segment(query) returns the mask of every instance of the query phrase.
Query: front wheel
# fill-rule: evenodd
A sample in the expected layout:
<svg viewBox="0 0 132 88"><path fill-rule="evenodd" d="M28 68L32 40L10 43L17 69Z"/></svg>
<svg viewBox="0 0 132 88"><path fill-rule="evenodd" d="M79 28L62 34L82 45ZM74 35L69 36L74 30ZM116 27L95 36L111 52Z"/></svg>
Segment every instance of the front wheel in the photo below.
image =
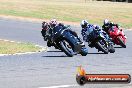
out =
<svg viewBox="0 0 132 88"><path fill-rule="evenodd" d="M61 42L60 40L60 45L61 49L67 56L72 57L74 54L72 46L67 40L62 40Z"/></svg>
<svg viewBox="0 0 132 88"><path fill-rule="evenodd" d="M109 51L110 53L114 53L115 51L115 49L113 45L111 45L113 44L109 45Z"/></svg>
<svg viewBox="0 0 132 88"><path fill-rule="evenodd" d="M86 56L88 53L88 49L86 47L82 47L80 54L83 56Z"/></svg>
<svg viewBox="0 0 132 88"><path fill-rule="evenodd" d="M121 37L118 37L118 39L120 43L120 45L124 48L126 48L126 46Z"/></svg>
<svg viewBox="0 0 132 88"><path fill-rule="evenodd" d="M98 49L106 54L108 54L109 51L105 40L99 40L96 44Z"/></svg>

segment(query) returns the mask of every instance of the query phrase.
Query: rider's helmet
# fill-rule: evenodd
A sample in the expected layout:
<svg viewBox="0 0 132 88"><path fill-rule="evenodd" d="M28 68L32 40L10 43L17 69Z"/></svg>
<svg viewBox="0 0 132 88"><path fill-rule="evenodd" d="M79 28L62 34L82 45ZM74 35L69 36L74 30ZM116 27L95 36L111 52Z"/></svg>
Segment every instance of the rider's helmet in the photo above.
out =
<svg viewBox="0 0 132 88"><path fill-rule="evenodd" d="M94 28L95 29L100 29L100 26L95 24L94 26L93 24Z"/></svg>
<svg viewBox="0 0 132 88"><path fill-rule="evenodd" d="M95 30L99 30L100 32L101 28L99 25L93 25L94 29Z"/></svg>
<svg viewBox="0 0 132 88"><path fill-rule="evenodd" d="M107 25L109 22L109 20L107 19L104 20L104 25Z"/></svg>
<svg viewBox="0 0 132 88"><path fill-rule="evenodd" d="M49 23L51 27L55 27L57 24L57 20L56 19L52 19Z"/></svg>
<svg viewBox="0 0 132 88"><path fill-rule="evenodd" d="M86 20L82 20L81 25L82 28L86 28L88 24L88 21Z"/></svg>
<svg viewBox="0 0 132 88"><path fill-rule="evenodd" d="M111 25L109 26L111 26L115 23L113 22L108 23Z"/></svg>
<svg viewBox="0 0 132 88"><path fill-rule="evenodd" d="M43 31L44 30L48 30L48 23L44 21L42 24Z"/></svg>

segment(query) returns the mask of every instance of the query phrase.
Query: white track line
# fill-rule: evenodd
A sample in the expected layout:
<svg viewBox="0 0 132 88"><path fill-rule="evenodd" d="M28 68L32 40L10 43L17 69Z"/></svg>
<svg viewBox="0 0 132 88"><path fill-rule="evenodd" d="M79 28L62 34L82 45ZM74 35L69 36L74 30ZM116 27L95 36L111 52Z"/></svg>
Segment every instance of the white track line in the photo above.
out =
<svg viewBox="0 0 132 88"><path fill-rule="evenodd" d="M121 87L112 87L115 88L132 88L132 86L123 86Z"/></svg>
<svg viewBox="0 0 132 88"><path fill-rule="evenodd" d="M57 86L53 86L43 87L37 87L40 88L65 88L79 86L77 85L61 85Z"/></svg>

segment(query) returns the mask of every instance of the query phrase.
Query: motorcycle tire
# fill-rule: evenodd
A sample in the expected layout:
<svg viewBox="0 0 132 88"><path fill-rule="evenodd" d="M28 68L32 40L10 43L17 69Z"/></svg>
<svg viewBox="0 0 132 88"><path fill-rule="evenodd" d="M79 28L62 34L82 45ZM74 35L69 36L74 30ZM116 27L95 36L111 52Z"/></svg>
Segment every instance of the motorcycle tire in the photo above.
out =
<svg viewBox="0 0 132 88"><path fill-rule="evenodd" d="M114 53L115 51L115 49L113 45L109 45L109 51L110 53Z"/></svg>
<svg viewBox="0 0 132 88"><path fill-rule="evenodd" d="M119 37L118 36L118 41L119 41L121 46L124 48L126 48L126 46L122 39Z"/></svg>
<svg viewBox="0 0 132 88"><path fill-rule="evenodd" d="M53 46L52 45L50 41L47 41L47 46L49 47Z"/></svg>
<svg viewBox="0 0 132 88"><path fill-rule="evenodd" d="M82 51L79 53L83 56L86 56L88 53L88 49L84 47L80 50Z"/></svg>
<svg viewBox="0 0 132 88"><path fill-rule="evenodd" d="M97 42L96 44L98 49L105 53L106 54L108 54L109 51L107 47L106 49L104 48L103 48L101 44L99 43L101 42Z"/></svg>
<svg viewBox="0 0 132 88"><path fill-rule="evenodd" d="M67 40L63 40L64 41L60 41L60 45L61 49L67 56L72 57L73 57L74 53L73 50L69 50L65 42L66 41L68 43L69 43L70 46L72 47L71 43L68 42Z"/></svg>

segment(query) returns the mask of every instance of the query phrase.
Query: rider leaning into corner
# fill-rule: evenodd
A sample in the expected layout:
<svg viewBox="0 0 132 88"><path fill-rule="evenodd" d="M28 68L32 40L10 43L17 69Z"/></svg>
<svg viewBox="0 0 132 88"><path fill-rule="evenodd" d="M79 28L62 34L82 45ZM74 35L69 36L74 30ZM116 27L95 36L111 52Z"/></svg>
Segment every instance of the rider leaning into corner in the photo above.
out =
<svg viewBox="0 0 132 88"><path fill-rule="evenodd" d="M108 34L109 34L109 31L113 31L114 26L116 26L119 30L119 25L112 22L107 19L105 19L103 23L104 23L102 27L103 30ZM126 37L125 34L124 36Z"/></svg>
<svg viewBox="0 0 132 88"><path fill-rule="evenodd" d="M118 24L116 24L112 22L107 19L105 19L103 23L104 23L102 27L103 30L108 34L109 34L108 31L112 31L113 30L113 26L117 26L115 27L119 28Z"/></svg>
<svg viewBox="0 0 132 88"><path fill-rule="evenodd" d="M41 31L42 35L44 37L44 41L47 41L47 44L48 46L52 46L52 40L54 36L54 30L65 29L69 27L68 25L64 25L63 23L58 23L56 19L52 19L52 20L50 20L50 22L46 22L45 21L42 23L42 31ZM74 30L68 29L68 31L76 37L78 38L79 42L83 43L82 40L78 37L77 33L75 31L73 31ZM46 39L46 35L49 35L49 39ZM49 44L51 44L49 45ZM48 40L48 41L47 40Z"/></svg>
<svg viewBox="0 0 132 88"><path fill-rule="evenodd" d="M110 39L108 35L107 35L105 31L103 31L101 27L97 25L95 25L89 24L87 20L82 20L81 23L82 31L81 29L81 34L83 37L83 39L84 41L89 43L89 41L91 37L91 35L94 35L94 31L93 33L94 30L98 30L102 32L106 38L110 41Z"/></svg>

